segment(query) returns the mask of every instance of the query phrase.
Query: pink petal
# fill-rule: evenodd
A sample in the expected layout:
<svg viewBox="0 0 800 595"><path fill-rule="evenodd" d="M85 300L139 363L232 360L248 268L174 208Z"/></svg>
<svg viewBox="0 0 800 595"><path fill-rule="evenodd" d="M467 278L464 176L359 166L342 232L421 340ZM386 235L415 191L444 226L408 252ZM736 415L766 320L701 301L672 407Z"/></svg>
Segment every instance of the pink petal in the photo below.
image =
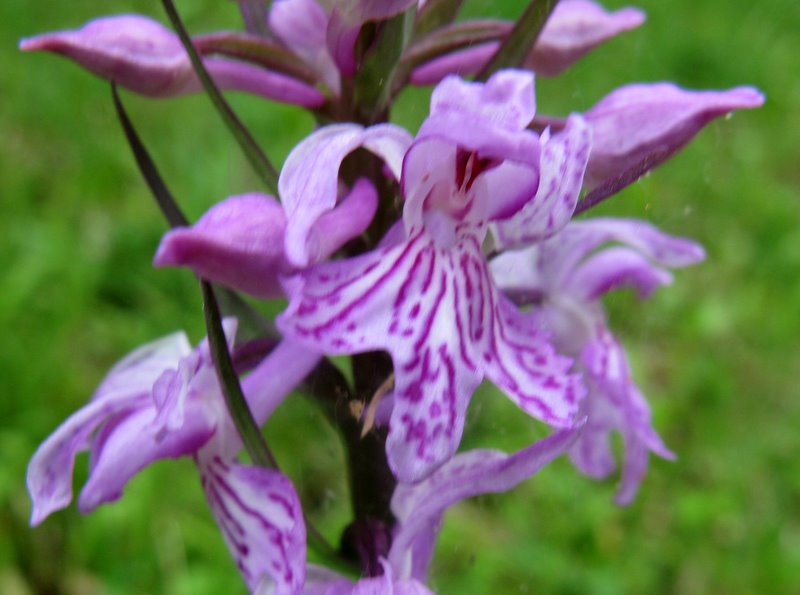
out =
<svg viewBox="0 0 800 595"><path fill-rule="evenodd" d="M155 266L188 266L200 277L253 295L264 300L284 295L277 277L291 269L284 255L284 236L286 220L282 207L273 197L259 194L247 194L229 198L215 205L191 227L171 230L163 238L154 258Z"/></svg>
<svg viewBox="0 0 800 595"><path fill-rule="evenodd" d="M517 133L524 131L535 115L534 79L532 75L523 71L505 70L497 73L484 83L465 81L455 76L448 77L434 89L431 100L430 115L420 129L419 137L444 131L455 143L481 152L492 153L480 147L485 144L468 133L481 133L493 138L504 133ZM524 163L530 159L525 149L525 136L513 135L522 146L507 157ZM460 121L461 125L448 131L444 126L435 126L440 122L453 122ZM482 125L480 130L473 129L475 124ZM469 122L471 126L464 126L464 122Z"/></svg>
<svg viewBox="0 0 800 595"><path fill-rule="evenodd" d="M287 158L279 179L279 191L287 219L285 247L288 260L298 267L308 266L311 262L308 246L308 237L317 220L336 206L339 195L339 169L343 160L349 153L362 146L384 159L392 174L399 179L403 156L411 142L410 134L398 127L390 124L378 125L365 129L355 124L335 124L318 130L298 145Z"/></svg>
<svg viewBox="0 0 800 595"><path fill-rule="evenodd" d="M640 298L648 297L658 286L671 284L672 275L667 271L652 265L650 261L638 252L628 248L610 247L586 259L574 272L570 279L564 283L564 291L573 293L577 298L588 301L596 300L609 291L628 285L636 289Z"/></svg>
<svg viewBox="0 0 800 595"><path fill-rule="evenodd" d="M324 261L346 243L362 234L370 224L376 212L378 204L378 194L372 183L365 178L359 178L353 186L349 194L343 198L333 210L321 215L310 231L307 240L306 252L311 263Z"/></svg>
<svg viewBox="0 0 800 595"><path fill-rule="evenodd" d="M257 425L262 426L276 409L285 399L313 370L321 358L320 354L299 343L284 338L241 382L242 389ZM205 447L204 451L212 452L225 460L229 460L236 456L242 447L241 439L225 409L225 413L218 421L215 436ZM219 403L223 408L225 403Z"/></svg>
<svg viewBox="0 0 800 595"><path fill-rule="evenodd" d="M645 21L645 14L636 8L624 8L611 12L606 11L601 5L587 0L562 0L555 7L533 49L526 58L525 66L542 76L557 76L584 55L603 42L623 32L637 27Z"/></svg>
<svg viewBox="0 0 800 595"><path fill-rule="evenodd" d="M627 85L614 91L585 113L585 117L594 130L593 145L586 176L586 183L589 188L594 188L618 178L627 178L633 173L640 175L669 157L686 144L709 122L736 109L754 108L763 105L764 96L753 87L739 87L725 91L695 91L685 90L670 83Z"/></svg>
<svg viewBox="0 0 800 595"><path fill-rule="evenodd" d="M148 401L148 394L135 394L126 399L92 401L67 419L47 440L40 445L29 463L27 475L27 485L33 504L31 519L31 525L38 525L53 512L67 506L72 501L72 478L76 454L87 449L87 444L95 430L106 421Z"/></svg>
<svg viewBox="0 0 800 595"><path fill-rule="evenodd" d="M128 89L147 96L164 97L199 91L202 87L177 36L154 20L136 15L121 15L95 19L77 30L49 33L22 40L19 47L25 51L49 51L65 55L96 75L115 82ZM324 96L309 85L277 73L220 58L209 58L204 61L210 74L221 88L238 90L309 107L315 107L324 103Z"/></svg>
<svg viewBox="0 0 800 595"><path fill-rule="evenodd" d="M279 37L281 41L317 73L317 74L335 94L339 96L341 84L338 69L327 47L327 31L329 18L322 6L315 0L276 0L272 5L269 15L270 29Z"/></svg>
<svg viewBox="0 0 800 595"><path fill-rule="evenodd" d="M475 232L462 228L449 249L440 249L425 232L418 233L403 243L351 259L319 265L305 273L302 293L293 298L286 312L276 321L283 333L325 353L355 353L383 349L392 355L395 373L394 407L386 446L390 464L401 481L418 481L451 456L460 441L468 399L485 374L495 381L528 413L555 425L568 425L580 394L574 378L565 375L570 362L553 356L552 350L540 334L514 328L520 323L508 312L491 283Z"/></svg>
<svg viewBox="0 0 800 595"><path fill-rule="evenodd" d="M176 458L194 453L212 437L215 427L215 422L206 411L198 407L187 407L180 429L176 431L161 433L156 423L157 410L151 399L126 416L115 419L102 428L92 445L89 477L81 492L78 505L81 512L88 513L101 504L113 501L120 497L127 482L137 473L155 461L165 458Z"/></svg>
<svg viewBox="0 0 800 595"><path fill-rule="evenodd" d="M457 455L420 483L413 485L398 484L392 499L392 510L398 520L398 529L393 541L389 557L392 566L404 576L414 568L427 568L426 561L415 559L421 536L431 537L430 527L439 527L443 513L450 507L463 500L480 494L505 492L532 476L545 465L566 451L579 435L580 426L563 430L510 455L497 451L483 449L470 451ZM410 574L411 578L424 580L424 576Z"/></svg>
<svg viewBox="0 0 800 595"><path fill-rule="evenodd" d="M306 533L300 502L290 481L277 471L225 462L220 458L215 456L198 460L202 484L213 513L238 568L251 591L291 594L299 593L305 580L306 548Z"/></svg>
<svg viewBox="0 0 800 595"><path fill-rule="evenodd" d="M644 13L634 8L624 8L609 13L599 5L588 0L563 0L556 5L535 45L528 53L523 63L524 67L530 69L539 76L555 76L561 73L584 55L605 41L625 31L639 26L645 19ZM437 57L417 67L410 75L410 82L415 85L431 85L437 83L450 73L466 77L476 74L485 66L500 46L500 41L491 41Z"/></svg>
<svg viewBox="0 0 800 595"><path fill-rule="evenodd" d="M184 333L177 333L137 349L113 367L99 387L90 402L71 416L37 449L28 467L27 480L28 489L33 501L31 525L38 525L51 513L68 505L72 498L72 477L75 455L87 448L92 435L98 427L112 419L126 416L126 412L148 404L150 400L149 393L153 383L163 370L165 365L177 364L180 358L192 350Z"/></svg>
<svg viewBox="0 0 800 595"><path fill-rule="evenodd" d="M578 467L595 477L604 477L616 467L609 446L609 436L612 431L618 431L622 434L625 452L622 478L616 498L618 504L625 505L631 502L646 471L649 450L671 461L675 456L664 444L652 426L649 406L631 379L629 365L623 349L608 330L604 329L597 338L585 346L582 357L582 362L589 376L590 393L586 401L588 419L586 431L572 449L571 456Z"/></svg>
<svg viewBox="0 0 800 595"><path fill-rule="evenodd" d="M591 144L591 131L585 121L578 116L570 116L564 130L552 136L546 135L542 136L542 149L540 166L541 178L536 196L509 219L494 224L493 229L497 249L509 249L542 240L554 234L570 221L578 200Z"/></svg>
<svg viewBox="0 0 800 595"><path fill-rule="evenodd" d="M670 268L681 268L701 261L705 255L703 248L695 242L663 233L649 223L640 220L597 217L588 220L571 222L558 234L525 250L505 252L492 260L491 269L496 283L506 292L516 296L558 294L575 291L580 283L580 277L575 272L589 255L606 243L617 242L633 248L655 265ZM567 290L567 283L571 284Z"/></svg>

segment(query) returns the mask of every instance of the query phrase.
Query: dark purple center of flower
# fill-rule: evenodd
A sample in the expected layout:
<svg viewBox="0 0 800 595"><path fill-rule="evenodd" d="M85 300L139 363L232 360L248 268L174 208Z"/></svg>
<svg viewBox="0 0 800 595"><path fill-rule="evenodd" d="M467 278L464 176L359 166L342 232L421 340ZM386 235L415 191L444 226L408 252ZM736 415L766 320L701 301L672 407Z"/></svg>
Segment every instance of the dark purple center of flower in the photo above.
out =
<svg viewBox="0 0 800 595"><path fill-rule="evenodd" d="M461 192L468 192L479 175L499 165L501 160L493 158L482 157L475 151L469 151L459 147L456 153L455 183Z"/></svg>

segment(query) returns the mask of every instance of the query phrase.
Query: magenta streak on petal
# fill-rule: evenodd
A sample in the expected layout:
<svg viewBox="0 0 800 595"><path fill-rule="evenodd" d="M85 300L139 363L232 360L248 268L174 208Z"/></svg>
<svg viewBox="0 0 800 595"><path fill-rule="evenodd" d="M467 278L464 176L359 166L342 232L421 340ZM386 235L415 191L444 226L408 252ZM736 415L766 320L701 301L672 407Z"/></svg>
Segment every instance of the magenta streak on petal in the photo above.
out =
<svg viewBox="0 0 800 595"><path fill-rule="evenodd" d="M204 486L215 511L222 514L216 516L230 545L238 552L237 564L252 589L262 576L254 576L252 569L248 568L245 560L252 554L256 556L270 556L269 567L275 572L281 573L283 581L288 584L292 584L293 574L285 537L281 529L265 517L262 513L247 505L234 488L214 467L219 467L223 471L232 475L236 472L215 455L209 463L200 463L202 472L206 479ZM246 543L254 538L253 532L266 536L271 546L268 551L253 551L252 547L258 543ZM232 504L249 518L257 521L261 528L255 527L250 523L245 527L228 504ZM280 561L271 557L278 552ZM285 501L279 503L283 509L286 505Z"/></svg>
<svg viewBox="0 0 800 595"><path fill-rule="evenodd" d="M351 302L340 312L323 324L312 328L308 328L298 325L295 327L301 332L312 333L318 336L326 330L331 328L336 324L344 320L352 312L365 302L385 283L393 277L396 271L412 251L420 235L409 239L407 244L399 256L388 270L381 275L369 291L365 292L355 300ZM335 294L339 293L346 287L361 280L359 276L341 284L326 294L320 296L316 296L318 301Z"/></svg>
<svg viewBox="0 0 800 595"><path fill-rule="evenodd" d="M465 340L464 325L461 316L461 297L458 288L457 280L454 276L453 281L455 320L459 343L459 352L462 360L467 367L471 369L476 369L477 367L475 363L467 352L467 341ZM468 319L468 324L472 324Z"/></svg>

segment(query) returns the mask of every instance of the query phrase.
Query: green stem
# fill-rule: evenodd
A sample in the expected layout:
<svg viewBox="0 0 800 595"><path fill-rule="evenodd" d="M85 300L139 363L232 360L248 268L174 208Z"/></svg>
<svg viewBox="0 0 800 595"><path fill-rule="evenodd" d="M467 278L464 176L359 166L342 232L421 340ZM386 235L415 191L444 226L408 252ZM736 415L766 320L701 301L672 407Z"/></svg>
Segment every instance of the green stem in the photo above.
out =
<svg viewBox="0 0 800 595"><path fill-rule="evenodd" d="M178 13L172 0L161 0L171 22L177 33L191 61L192 65L206 92L218 112L240 146L254 170L270 191L277 193L277 185L278 175L277 171L244 125L232 109L206 70Z"/></svg>
<svg viewBox="0 0 800 595"><path fill-rule="evenodd" d="M521 66L529 50L533 47L550 15L557 4L559 0L532 0L514 26L511 32L479 74L474 79L480 81L486 81L489 77L500 69Z"/></svg>
<svg viewBox="0 0 800 595"><path fill-rule="evenodd" d="M219 308L213 287L206 281L200 281L204 305L204 312L211 355L229 414L253 463L259 466L272 469L278 469L277 462L269 449L246 401L231 359L223 329Z"/></svg>

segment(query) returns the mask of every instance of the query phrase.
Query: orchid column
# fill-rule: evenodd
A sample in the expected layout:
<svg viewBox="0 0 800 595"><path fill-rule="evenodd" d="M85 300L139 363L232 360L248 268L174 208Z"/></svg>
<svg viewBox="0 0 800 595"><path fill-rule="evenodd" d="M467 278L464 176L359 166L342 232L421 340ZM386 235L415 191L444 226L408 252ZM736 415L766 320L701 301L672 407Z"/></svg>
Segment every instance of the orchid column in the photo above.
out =
<svg viewBox="0 0 800 595"><path fill-rule="evenodd" d="M115 105L138 166L172 228L154 249L156 266L188 266L201 281L209 337L193 349L183 333L140 347L112 369L88 404L65 421L34 455L27 474L35 525L70 502L73 463L79 451L90 450L90 472L77 504L84 513L120 497L128 480L156 459L192 457L215 520L248 589L261 593L423 593L438 531L447 507L476 494L507 491L566 451L580 471L592 477L607 477L617 466L608 437L618 431L626 445L618 503L630 503L646 471L648 452L674 457L652 426L648 404L633 382L624 350L609 328L600 298L615 287L632 286L642 298L673 279L669 270L702 261L703 249L689 240L670 236L645 222L608 218L574 219L677 152L709 121L732 110L760 106L763 97L752 88L696 93L669 83L629 85L612 92L584 114L537 115L534 76L555 76L606 39L643 23L644 15L633 7L610 13L589 0L533 1L514 23L493 20L455 21L461 1L239 1L246 32L220 32L190 37L172 0L163 2L174 32L150 18L129 15L100 18L81 28L22 40L21 49L59 52L112 83ZM158 98L205 90L264 185L218 202L193 224L185 218L124 109L117 87ZM272 453L261 427L294 390L311 395L340 434L346 450L341 472L349 477L353 518L341 536L321 536L304 515L300 496L278 464L288 453ZM482 381L489 381L548 437L510 454L492 450L460 451L470 399ZM277 169L228 103L222 91L241 91L308 109L319 125ZM428 116L415 134L389 122L394 100L407 84L434 84ZM252 301L278 299L286 306L274 321L263 321ZM307 563L306 546L312 547L327 567ZM237 317L251 339L236 345Z"/></svg>

